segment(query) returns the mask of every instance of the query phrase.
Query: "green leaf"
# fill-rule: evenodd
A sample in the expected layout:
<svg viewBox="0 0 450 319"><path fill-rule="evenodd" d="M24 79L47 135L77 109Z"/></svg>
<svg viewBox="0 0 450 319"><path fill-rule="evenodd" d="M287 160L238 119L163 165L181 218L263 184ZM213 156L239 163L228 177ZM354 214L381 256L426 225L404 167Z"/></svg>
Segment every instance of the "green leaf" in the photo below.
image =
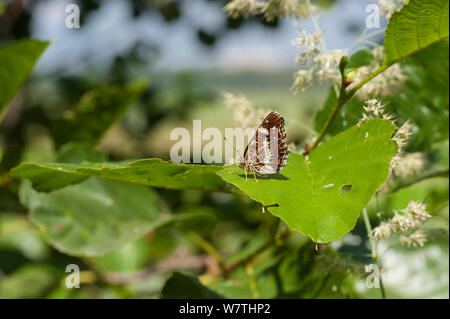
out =
<svg viewBox="0 0 450 319"><path fill-rule="evenodd" d="M4 13L5 9L4 3L0 1L0 16Z"/></svg>
<svg viewBox="0 0 450 319"><path fill-rule="evenodd" d="M416 54L409 59L401 63L402 68L406 77L406 81L399 93L386 99L388 106L388 112L395 112L400 124L408 120L416 125L417 130L413 136L410 145L410 150L426 150L431 148L434 143L447 140L449 135L449 40L443 40L427 48Z"/></svg>
<svg viewBox="0 0 450 319"><path fill-rule="evenodd" d="M75 109L67 113L66 117L55 122L52 131L54 137L56 142L59 146L68 142L79 142L95 144L103 135L124 113L130 106L137 102L143 91L148 85L148 81L140 81L125 87L115 86L109 86L90 91L83 96Z"/></svg>
<svg viewBox="0 0 450 319"><path fill-rule="evenodd" d="M391 160L397 151L397 146L391 139L394 129L392 122L378 119L364 122L360 127L354 126L311 151L308 158L292 153L289 156L288 162L281 175L259 179L257 183L250 178L246 183L242 169L235 166L226 168L218 173L225 181L235 185L256 201L260 202L266 206L279 205L268 209L276 216L285 221L288 226L307 235L316 242L326 243L339 238L353 229L360 212L387 178Z"/></svg>
<svg viewBox="0 0 450 319"><path fill-rule="evenodd" d="M27 39L14 42L11 44L1 48L0 49L0 121L5 112L4 110L11 101L19 89L23 84L39 58L50 43Z"/></svg>
<svg viewBox="0 0 450 319"><path fill-rule="evenodd" d="M62 277L62 273L59 273L58 270L48 265L42 264L29 264L20 268L10 275L0 281L0 299L15 299L38 298L44 298L51 290L57 286Z"/></svg>
<svg viewBox="0 0 450 319"><path fill-rule="evenodd" d="M449 36L449 0L411 0L398 12L393 14L386 29L384 41L384 46L386 55L385 62L386 65L391 65L415 53L428 46Z"/></svg>
<svg viewBox="0 0 450 319"><path fill-rule="evenodd" d="M353 54L350 58L348 63L346 67L349 69L352 68L358 68L362 66L370 64L374 57L372 52L368 50L365 49L361 49Z"/></svg>
<svg viewBox="0 0 450 319"><path fill-rule="evenodd" d="M150 188L139 185L128 184L96 178L90 178L82 183L49 193L40 193L33 190L29 182L25 180L20 189L20 199L23 205L28 208L32 222L39 226L47 240L57 249L70 255L93 256L103 255L148 232L164 224L171 218L166 214L161 214L161 210L158 206L156 193Z"/></svg>
<svg viewBox="0 0 450 319"><path fill-rule="evenodd" d="M195 189L207 191L214 191L229 190L226 185L215 173L222 169L222 166L204 165L176 164L156 159L145 159L127 163L86 163L78 164L56 163L22 163L11 171L12 176L27 178L31 180L34 188L40 191L51 191L69 185L81 182L90 176L95 176L107 179L110 179L156 187L172 189Z"/></svg>
<svg viewBox="0 0 450 319"><path fill-rule="evenodd" d="M164 286L162 292L161 299L222 299L223 297L208 288L200 283L197 278L179 273L175 272L167 281Z"/></svg>

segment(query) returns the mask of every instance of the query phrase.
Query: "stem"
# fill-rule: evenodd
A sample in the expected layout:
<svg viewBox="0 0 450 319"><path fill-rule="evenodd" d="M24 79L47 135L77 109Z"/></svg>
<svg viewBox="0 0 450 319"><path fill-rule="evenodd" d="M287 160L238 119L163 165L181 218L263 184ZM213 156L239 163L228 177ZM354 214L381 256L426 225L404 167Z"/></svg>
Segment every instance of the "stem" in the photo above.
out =
<svg viewBox="0 0 450 319"><path fill-rule="evenodd" d="M338 102L333 108L327 120L317 138L310 149L315 149L325 136L338 114L347 101L351 99L360 88L365 84L378 75L388 68L391 65L383 65L381 66L367 77L360 82L353 88L346 93L345 88L341 83L341 92L339 97Z"/></svg>
<svg viewBox="0 0 450 319"><path fill-rule="evenodd" d="M364 208L362 213L364 221L371 247L371 255L375 262L378 262L379 257L378 256L376 248L376 244L374 238L373 239L372 228L370 222L370 220L368 216L366 208Z"/></svg>
<svg viewBox="0 0 450 319"><path fill-rule="evenodd" d="M364 208L362 212L363 217L366 229L370 243L371 247L371 255L375 263L379 266L380 270L379 279L380 285L381 297L386 300L386 295L382 279L381 272L381 266L379 261L379 257L377 252L376 245L375 241L373 237L371 223L370 225L370 220L368 216L366 208Z"/></svg>
<svg viewBox="0 0 450 319"><path fill-rule="evenodd" d="M260 298L260 294L258 288L252 265L250 261L249 263L245 264L245 270L247 275L249 279L249 285L251 289L253 296L255 299L259 299Z"/></svg>
<svg viewBox="0 0 450 319"><path fill-rule="evenodd" d="M230 266L229 269L229 273L236 269L240 266L245 265L253 261L254 258L267 249L274 243L275 243L279 240L282 240L285 236L289 234L289 231L286 229L281 230L278 234L278 229L280 222L281 221L277 218L274 223L271 227L271 231L270 229L271 234L265 243L255 251L249 256L243 259L238 261Z"/></svg>
<svg viewBox="0 0 450 319"><path fill-rule="evenodd" d="M383 64L376 70L363 80L360 82L352 89L346 94L346 98L348 98L344 101L346 102L355 95L355 94L362 86L381 73L391 66L389 65Z"/></svg>
<svg viewBox="0 0 450 319"><path fill-rule="evenodd" d="M405 188L420 182L427 179L437 177L448 177L449 172L449 169L444 170L430 173L429 174L418 177L415 179L401 183L400 183L395 187L391 190L388 192L393 193L403 188Z"/></svg>
<svg viewBox="0 0 450 319"><path fill-rule="evenodd" d="M207 241L200 236L191 231L189 232L183 232L183 234L195 244L201 248L215 259L221 269L224 276L225 277L229 276L228 275L228 270L226 265L222 257L218 251Z"/></svg>
<svg viewBox="0 0 450 319"><path fill-rule="evenodd" d="M310 13L311 18L316 32L318 33L322 33L319 25L315 16L313 12L312 7L310 0L306 0L306 4ZM321 37L320 40L322 47L322 48L324 52L328 51L324 40L323 41L323 37Z"/></svg>

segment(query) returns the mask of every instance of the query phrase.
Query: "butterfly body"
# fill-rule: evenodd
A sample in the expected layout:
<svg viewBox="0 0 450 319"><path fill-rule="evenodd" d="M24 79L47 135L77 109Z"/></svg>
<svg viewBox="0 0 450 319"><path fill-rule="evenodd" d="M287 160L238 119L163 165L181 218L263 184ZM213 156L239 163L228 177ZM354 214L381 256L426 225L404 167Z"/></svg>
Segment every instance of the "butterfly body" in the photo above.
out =
<svg viewBox="0 0 450 319"><path fill-rule="evenodd" d="M278 112L274 111L267 115L248 144L245 150L243 160L240 165L244 169L246 178L247 180L247 173L252 172L256 181L256 174L261 175L267 175L279 173L285 166L289 152L286 143L286 133L284 127L284 119Z"/></svg>

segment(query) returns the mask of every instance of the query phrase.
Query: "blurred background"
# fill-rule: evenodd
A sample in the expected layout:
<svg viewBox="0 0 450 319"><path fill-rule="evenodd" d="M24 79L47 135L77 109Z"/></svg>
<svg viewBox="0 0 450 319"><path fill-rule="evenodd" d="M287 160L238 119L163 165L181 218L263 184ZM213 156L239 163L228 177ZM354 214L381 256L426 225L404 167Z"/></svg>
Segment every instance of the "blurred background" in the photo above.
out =
<svg viewBox="0 0 450 319"><path fill-rule="evenodd" d="M51 123L66 115L87 91L107 85L127 85L139 79L151 79L143 95L101 139L96 148L111 161L156 157L168 160L171 145L169 134L174 127L192 128L192 119L202 119L202 127L234 127L232 115L223 102L223 92L243 94L258 108L278 110L287 120L288 142L304 147L310 141L315 113L321 108L328 94L328 87L316 86L306 92L294 95L291 90L297 50L291 43L301 29L313 32L312 20L297 20L289 18L268 22L260 17L231 18L222 10L227 1L217 0L5 0L4 11L0 18L0 46L25 37L52 41L26 83L14 99L1 125L0 144L3 150L1 174L24 161L54 161L58 156L59 142L54 140L48 128ZM10 188L0 186L0 298L156 298L179 260L185 260L187 270L204 276L203 283L217 271L217 265L194 244L171 228L153 232L101 257L89 258L72 257L56 250L42 236L38 228L27 219L27 211ZM196 232L202 234L232 260L244 248L265 241L265 231L272 220L271 214L262 214L259 206L247 198L228 194L187 191L156 190L166 208L174 213L197 212L215 216L216 222L195 223ZM386 286L390 297L448 297L448 205L447 220L437 224L436 242L420 249L389 249L386 253ZM352 47L356 39L365 28L366 6L374 1L319 0L314 2L320 9L320 23L328 49ZM365 288L362 277L356 276L339 282L325 282L315 295L304 292L295 297L379 297L378 293ZM341 262L352 269L354 261L364 262L371 259L363 223L359 223L354 231L331 246L349 257ZM431 192L439 198L439 203L448 203L448 181L441 180L419 186L415 193L426 196ZM82 289L66 289L63 284L66 264L82 265ZM71 3L79 4L81 12L81 29L68 29L65 25L66 16L65 7ZM296 247L301 243L309 244L309 240L301 234L293 234L288 242ZM406 193L389 199L403 208L410 198ZM381 34L371 39L376 43L383 43ZM305 269L305 279L312 272ZM382 28L387 24L382 18Z"/></svg>

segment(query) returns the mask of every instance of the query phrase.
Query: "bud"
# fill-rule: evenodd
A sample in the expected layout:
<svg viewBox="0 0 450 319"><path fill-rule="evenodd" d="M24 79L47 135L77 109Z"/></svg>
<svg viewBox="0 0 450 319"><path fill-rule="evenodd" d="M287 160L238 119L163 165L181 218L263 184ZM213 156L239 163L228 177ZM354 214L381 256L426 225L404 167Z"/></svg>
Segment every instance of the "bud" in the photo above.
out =
<svg viewBox="0 0 450 319"><path fill-rule="evenodd" d="M357 69L355 68L352 68L348 69L345 73L345 78L346 80L350 80L352 81L357 77L358 73Z"/></svg>
<svg viewBox="0 0 450 319"><path fill-rule="evenodd" d="M339 69L342 75L343 73L344 75L345 68L348 63L348 57L344 55L341 59L339 65Z"/></svg>

